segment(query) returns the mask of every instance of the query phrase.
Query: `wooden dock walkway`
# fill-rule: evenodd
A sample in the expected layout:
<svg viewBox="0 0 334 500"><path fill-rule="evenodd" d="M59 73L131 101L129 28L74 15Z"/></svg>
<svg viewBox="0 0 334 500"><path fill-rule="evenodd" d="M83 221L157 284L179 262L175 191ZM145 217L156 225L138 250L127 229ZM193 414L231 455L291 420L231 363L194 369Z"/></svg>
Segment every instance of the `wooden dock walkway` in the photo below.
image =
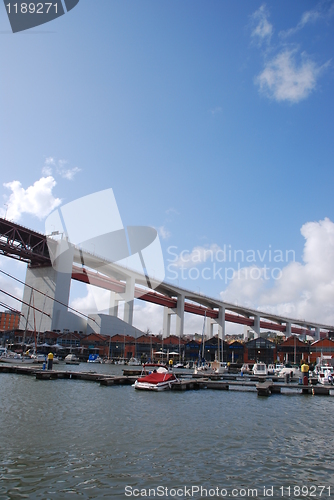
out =
<svg viewBox="0 0 334 500"><path fill-rule="evenodd" d="M269 396L273 394L280 394L284 390L293 390L297 394L322 395L334 395L334 386L321 384L304 386L295 382L287 383L263 378L260 382L258 377L238 377L234 376L227 379L212 377L197 377L179 378L179 381L171 386L173 391L197 390L203 389L214 390L222 390L226 391L230 389L240 388L249 389L257 392L258 396ZM32 376L39 380L50 380L63 379L82 380L96 382L104 386L111 386L132 385L138 377L137 375L116 375L104 374L93 372L85 372L61 370L44 370L39 366L29 365L0 363L0 373L11 373Z"/></svg>

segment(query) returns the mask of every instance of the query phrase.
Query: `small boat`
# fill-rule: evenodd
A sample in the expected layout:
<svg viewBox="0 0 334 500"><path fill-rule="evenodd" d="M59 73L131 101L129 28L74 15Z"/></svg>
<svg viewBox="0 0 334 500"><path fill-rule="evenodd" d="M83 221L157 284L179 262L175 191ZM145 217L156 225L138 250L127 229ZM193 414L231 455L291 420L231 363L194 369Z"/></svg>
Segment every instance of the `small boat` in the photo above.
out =
<svg viewBox="0 0 334 500"><path fill-rule="evenodd" d="M40 364L47 363L48 359L48 355L46 354L38 354L34 353L29 356L32 358L34 364ZM59 363L59 359L58 357L54 355L53 358L53 364L57 364Z"/></svg>
<svg viewBox="0 0 334 500"><path fill-rule="evenodd" d="M78 357L74 354L68 354L65 358L65 363L71 365L79 365L80 361Z"/></svg>
<svg viewBox="0 0 334 500"><path fill-rule="evenodd" d="M133 357L131 357L128 362L127 364L130 366L141 366L142 364L137 358Z"/></svg>
<svg viewBox="0 0 334 500"><path fill-rule="evenodd" d="M8 352L6 348L2 348L1 351L0 362L14 364L32 364L34 361L32 357L27 355L27 356L17 353L9 351Z"/></svg>
<svg viewBox="0 0 334 500"><path fill-rule="evenodd" d="M285 366L278 372L277 376L280 377L286 377L288 374L290 378L291 379L299 379L303 376L301 371L299 367L297 366Z"/></svg>
<svg viewBox="0 0 334 500"><path fill-rule="evenodd" d="M173 368L178 369L182 369L184 368L184 364L180 362L176 363L174 366L173 364Z"/></svg>
<svg viewBox="0 0 334 500"><path fill-rule="evenodd" d="M215 374L221 374L228 373L228 366L226 362L222 362L216 360L211 363L211 367Z"/></svg>
<svg viewBox="0 0 334 500"><path fill-rule="evenodd" d="M97 354L90 354L88 359L87 362L90 363L103 363L103 361L101 357ZM66 358L65 359L66 361Z"/></svg>
<svg viewBox="0 0 334 500"><path fill-rule="evenodd" d="M172 385L179 382L175 375L169 371L167 367L162 365L149 363L151 364L143 365L143 369L141 375L135 382L133 385L135 389L141 390L156 391L162 391L171 389Z"/></svg>
<svg viewBox="0 0 334 500"><path fill-rule="evenodd" d="M250 374L251 372L251 371L250 367L248 363L244 363L241 368L241 374Z"/></svg>
<svg viewBox="0 0 334 500"><path fill-rule="evenodd" d="M332 366L326 365L317 365L315 368L314 372L317 376L318 380L318 382L324 385L333 385L334 383L334 370Z"/></svg>
<svg viewBox="0 0 334 500"><path fill-rule="evenodd" d="M210 365L211 364L205 363L198 366L195 366L194 371L194 375L202 375L204 376L210 374L214 374L214 371Z"/></svg>
<svg viewBox="0 0 334 500"><path fill-rule="evenodd" d="M278 375L283 368L285 368L285 365L283 364L277 364L276 363L275 368L274 374L277 375Z"/></svg>
<svg viewBox="0 0 334 500"><path fill-rule="evenodd" d="M255 363L253 367L253 375L260 376L267 376L268 374L268 369L265 363L264 363L258 362L260 363Z"/></svg>
<svg viewBox="0 0 334 500"><path fill-rule="evenodd" d="M273 364L268 364L267 371L268 371L268 375L274 375L275 373L275 365Z"/></svg>

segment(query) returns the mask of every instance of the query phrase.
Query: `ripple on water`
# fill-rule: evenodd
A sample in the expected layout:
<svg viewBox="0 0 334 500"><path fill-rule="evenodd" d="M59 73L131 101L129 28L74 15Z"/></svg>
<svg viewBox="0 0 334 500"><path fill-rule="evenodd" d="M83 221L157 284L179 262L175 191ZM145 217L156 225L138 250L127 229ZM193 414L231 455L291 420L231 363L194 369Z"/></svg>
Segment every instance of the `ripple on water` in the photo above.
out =
<svg viewBox="0 0 334 500"><path fill-rule="evenodd" d="M265 483L278 486L316 482L334 486L331 471L334 424L331 419L333 398L290 396L283 395L261 398L250 392L191 391L183 393L172 392L156 394L134 391L133 387L102 387L95 383L69 380L37 381L29 377L1 374L0 395L2 403L2 424L0 482L0 498L66 499L78 496L83 499L97 498L124 497L124 486L130 485L142 488L155 487L161 484L172 487L187 484L228 487L259 487Z"/></svg>

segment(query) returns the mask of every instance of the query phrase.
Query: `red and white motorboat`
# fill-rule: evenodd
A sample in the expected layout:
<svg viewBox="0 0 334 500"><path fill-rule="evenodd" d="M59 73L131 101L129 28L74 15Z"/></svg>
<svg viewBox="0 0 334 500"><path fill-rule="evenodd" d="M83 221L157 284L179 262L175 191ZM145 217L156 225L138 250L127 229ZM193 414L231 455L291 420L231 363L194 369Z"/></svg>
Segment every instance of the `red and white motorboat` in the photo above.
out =
<svg viewBox="0 0 334 500"><path fill-rule="evenodd" d="M176 376L172 372L168 371L167 366L156 364L150 363L144 365L141 375L135 382L134 385L135 389L142 390L160 391L172 389L171 388L172 385L179 382Z"/></svg>

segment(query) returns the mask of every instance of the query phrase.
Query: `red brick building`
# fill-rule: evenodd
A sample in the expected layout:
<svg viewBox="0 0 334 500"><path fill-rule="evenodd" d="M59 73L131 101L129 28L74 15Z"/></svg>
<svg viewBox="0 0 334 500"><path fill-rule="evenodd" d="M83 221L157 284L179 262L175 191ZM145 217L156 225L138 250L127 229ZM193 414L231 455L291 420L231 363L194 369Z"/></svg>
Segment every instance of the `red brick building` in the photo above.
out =
<svg viewBox="0 0 334 500"><path fill-rule="evenodd" d="M326 357L324 358L328 360L328 359L333 358L334 360L334 342L332 339L326 338L325 339L321 339L314 342L309 346L310 352L310 362L313 363L317 363L317 358Z"/></svg>
<svg viewBox="0 0 334 500"><path fill-rule="evenodd" d="M300 340L295 336L293 335L288 338L282 343L278 345L277 350L277 357L280 363L293 363L300 364L301 360L309 361L309 344Z"/></svg>
<svg viewBox="0 0 334 500"><path fill-rule="evenodd" d="M0 331L5 331L18 329L19 327L20 318L20 314L18 311L6 310L7 311L0 312Z"/></svg>

